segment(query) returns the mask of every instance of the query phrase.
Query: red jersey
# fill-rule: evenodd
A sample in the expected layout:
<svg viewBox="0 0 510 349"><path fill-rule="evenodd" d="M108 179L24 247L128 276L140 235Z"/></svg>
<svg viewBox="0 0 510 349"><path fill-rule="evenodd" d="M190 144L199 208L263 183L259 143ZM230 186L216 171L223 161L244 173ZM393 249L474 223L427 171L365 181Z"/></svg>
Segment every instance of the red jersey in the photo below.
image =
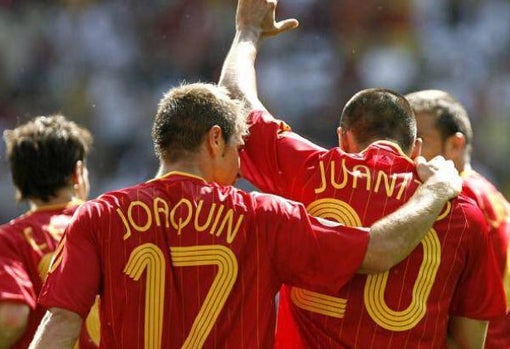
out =
<svg viewBox="0 0 510 349"><path fill-rule="evenodd" d="M266 194L247 194L232 187L206 183L202 178L182 173L172 172L163 177L122 190L105 194L81 207L66 231L62 243L63 248L56 256L39 300L44 306L64 308L85 316L96 294L100 293L101 335L100 348L271 348L274 342L275 308L274 298L283 282L304 287L316 286L323 291L339 290L356 271L364 258L368 242L367 230L350 228L308 216L304 205Z"/></svg>
<svg viewBox="0 0 510 349"><path fill-rule="evenodd" d="M357 275L337 293L320 293L300 288L284 286L281 292L277 325L276 346L294 348L446 348L447 323L450 316L459 316L477 319L488 319L504 313L503 289L493 258L483 214L471 199L460 196L447 204L434 226L410 256L386 273L371 275ZM328 151L311 143L292 132L286 124L266 113L254 112L250 114L250 136L241 155L241 169L243 176L261 189L303 202L310 214L354 226L367 226L394 211L409 199L420 184L413 161L403 154L396 144L384 141L374 143L359 154L346 153L337 147Z"/></svg>
<svg viewBox="0 0 510 349"><path fill-rule="evenodd" d="M0 301L12 301L26 303L31 309L26 330L23 336L12 348L27 348L31 341L46 309L37 305L37 298L44 282L51 259L65 229L77 207L78 203L72 202L64 205L47 206L34 211L30 211L6 224L0 226ZM80 348L98 348L93 340L97 341L99 336L97 323L93 323L92 318L88 319L90 334L83 330L80 340Z"/></svg>
<svg viewBox="0 0 510 349"><path fill-rule="evenodd" d="M473 170L463 171L462 175L464 182L464 192L475 200L482 211L490 227L490 236L501 275L501 278L510 280L509 244L510 238L510 205L499 191L485 178ZM504 316L490 321L485 347L487 349L506 349L510 348L510 312ZM506 289L507 301L508 303L510 298L510 289ZM509 304L506 305L508 311Z"/></svg>

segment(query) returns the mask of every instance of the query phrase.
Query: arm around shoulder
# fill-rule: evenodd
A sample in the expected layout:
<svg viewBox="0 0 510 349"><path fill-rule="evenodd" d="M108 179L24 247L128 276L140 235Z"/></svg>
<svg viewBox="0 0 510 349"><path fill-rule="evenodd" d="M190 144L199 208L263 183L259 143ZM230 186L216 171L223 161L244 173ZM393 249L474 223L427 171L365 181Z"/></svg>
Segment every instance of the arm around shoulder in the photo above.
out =
<svg viewBox="0 0 510 349"><path fill-rule="evenodd" d="M77 313L61 308L50 308L46 313L38 328L33 340L28 349L37 349L52 348L71 349L77 341L83 320Z"/></svg>
<svg viewBox="0 0 510 349"><path fill-rule="evenodd" d="M359 273L379 273L388 270L409 255L430 229L448 200L455 197L460 193L462 186L462 181L452 162L440 157L434 159L427 163L421 158L417 159L418 171L421 179L426 181L418 189L410 200L396 211L374 223L370 229L370 239L365 257L360 268Z"/></svg>

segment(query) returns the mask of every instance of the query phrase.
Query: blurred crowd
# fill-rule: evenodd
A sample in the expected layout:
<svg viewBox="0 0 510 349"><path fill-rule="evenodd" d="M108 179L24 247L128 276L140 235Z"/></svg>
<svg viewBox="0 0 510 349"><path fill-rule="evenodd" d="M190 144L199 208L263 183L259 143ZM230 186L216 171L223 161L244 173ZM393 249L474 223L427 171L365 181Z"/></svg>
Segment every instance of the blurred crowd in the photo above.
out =
<svg viewBox="0 0 510 349"><path fill-rule="evenodd" d="M217 81L223 59L229 48L234 32L235 0L107 0L99 1L75 0L47 1L0 0L0 129L12 128L34 116L59 112L90 128L96 138L89 165L92 189L91 196L149 179L155 174L158 165L150 140L150 128L158 101L166 90L182 81ZM510 198L510 136L510 2L506 0L364 0L279 0L279 18L294 17L300 20L299 29L270 40L262 50L257 63L260 95L271 111L289 122L296 131L327 147L336 145L336 128L343 105L358 90L369 87L387 87L403 93L430 88L445 89L464 103L471 117L475 134L473 160L474 167L495 182L506 196ZM27 209L16 201L2 142L0 146L0 222L4 222ZM240 182L240 187L250 188L246 183Z"/></svg>

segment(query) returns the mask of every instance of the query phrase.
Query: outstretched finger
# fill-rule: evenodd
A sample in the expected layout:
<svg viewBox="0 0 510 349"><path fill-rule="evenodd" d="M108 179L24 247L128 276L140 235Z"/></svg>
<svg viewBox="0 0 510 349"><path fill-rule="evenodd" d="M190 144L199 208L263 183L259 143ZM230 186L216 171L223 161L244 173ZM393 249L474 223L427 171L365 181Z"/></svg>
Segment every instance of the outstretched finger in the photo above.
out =
<svg viewBox="0 0 510 349"><path fill-rule="evenodd" d="M270 31L268 31L264 33L266 36L270 36L275 35L297 28L299 25L299 23L297 19L286 19L288 20L283 20L278 22L274 24L274 28Z"/></svg>

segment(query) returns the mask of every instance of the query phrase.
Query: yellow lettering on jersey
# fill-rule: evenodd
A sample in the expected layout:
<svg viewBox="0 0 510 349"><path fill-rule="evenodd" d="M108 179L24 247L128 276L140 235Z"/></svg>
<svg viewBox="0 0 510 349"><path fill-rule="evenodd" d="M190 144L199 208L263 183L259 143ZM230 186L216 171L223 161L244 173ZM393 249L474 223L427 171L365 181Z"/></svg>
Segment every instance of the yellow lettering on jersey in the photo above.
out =
<svg viewBox="0 0 510 349"><path fill-rule="evenodd" d="M33 236L33 231L31 227L26 227L23 231L25 238L32 248L34 250L38 252L43 252L41 251L47 248L47 244L45 243L39 244L38 245Z"/></svg>
<svg viewBox="0 0 510 349"><path fill-rule="evenodd" d="M391 184L390 181L390 176L386 173L382 171L378 171L377 176L376 183L374 188L374 192L378 193L381 185L381 182L384 182L384 184L386 196L390 197L393 196L394 189L395 189L397 177L393 174L391 176Z"/></svg>
<svg viewBox="0 0 510 349"><path fill-rule="evenodd" d="M131 235L131 229L126 217L120 208L117 208L116 211L120 217L123 223L126 230L125 234L123 236L123 240L124 240L128 239Z"/></svg>
<svg viewBox="0 0 510 349"><path fill-rule="evenodd" d="M207 216L207 218L205 223L201 225L199 222L200 213L201 213L204 202L203 200L200 200L197 206L196 213L194 221L194 227L196 231L200 232L204 231L208 228L210 224L216 208L216 203L213 203L210 208L209 213Z"/></svg>
<svg viewBox="0 0 510 349"><path fill-rule="evenodd" d="M402 176L403 180L403 182L400 186L400 188L397 194L396 199L399 200L401 199L404 192L408 187L408 183L411 178L412 178L412 174L410 174Z"/></svg>
<svg viewBox="0 0 510 349"><path fill-rule="evenodd" d="M371 175L370 170L367 166L361 165L357 165L353 167L353 188L357 188L358 184L358 180L361 178L365 178L366 180L366 190L369 191L371 190Z"/></svg>
<svg viewBox="0 0 510 349"><path fill-rule="evenodd" d="M141 201L135 201L131 202L128 208L128 219L132 227L139 232L143 232L147 231L152 224L152 217L150 209L147 204ZM139 208L145 212L145 214L140 214L138 209L135 214L133 212L135 208ZM145 218L146 220L143 224L142 220Z"/></svg>
<svg viewBox="0 0 510 349"><path fill-rule="evenodd" d="M169 226L168 215L169 217L169 208L168 203L161 198L159 197L155 197L153 203L153 207L156 223L156 224L159 228L161 225L161 220L160 215L164 219L165 227L168 228Z"/></svg>
<svg viewBox="0 0 510 349"><path fill-rule="evenodd" d="M131 277L133 280L138 281L144 272L146 273L145 298L144 348L148 349L153 348L160 348L163 328L163 304L165 296L165 269L166 267L164 255L160 248L150 242L136 247L131 254L129 260L125 266L124 273Z"/></svg>
<svg viewBox="0 0 510 349"><path fill-rule="evenodd" d="M232 229L233 222L234 216L234 211L230 208L225 215L216 235L218 237L221 235L226 224L228 224L227 234L227 238L226 239L228 243L232 243L232 242L236 236L244 217L243 215L240 216L233 230Z"/></svg>
<svg viewBox="0 0 510 349"><path fill-rule="evenodd" d="M192 227L195 232L203 232L208 230L210 235L214 235L218 237L224 236L227 243L232 243L236 237L243 222L244 218L243 214L237 215L233 209L225 209L225 205L220 205L213 203L209 205L203 200L199 200L196 204L185 198L180 199L173 208L160 197L153 198L152 208L144 202L138 201L131 202L125 214L119 207L116 211L120 218L125 229L123 239L126 240L132 236L133 232L145 232L153 226L169 228L170 226L175 229L178 235L182 234L183 230L188 227Z"/></svg>
<svg viewBox="0 0 510 349"><path fill-rule="evenodd" d="M338 318L343 318L347 308L347 299L322 294L294 287L291 290L291 300L297 307L323 315ZM344 224L348 226L361 226L361 221L356 211L348 204L340 200L327 198L314 201L307 208L308 213L313 216L324 218Z"/></svg>
<svg viewBox="0 0 510 349"><path fill-rule="evenodd" d="M319 166L320 184L313 190L317 195L325 192L330 187L335 190L338 190L349 186L354 189L358 188L366 190L368 192L372 191L378 192L384 188L384 192L387 197L393 197L398 200L402 199L403 194L411 181L412 177L412 173L400 174L388 174L380 169L373 174L368 166L362 165L356 165L351 168L347 167L345 157L338 167L334 160L326 164L323 160L319 162ZM417 183L420 184L418 180L413 180ZM339 169L339 175L336 174Z"/></svg>
<svg viewBox="0 0 510 349"><path fill-rule="evenodd" d="M393 310L386 304L385 295L386 286L388 281L389 271L378 274L368 275L364 290L364 298L366 309L372 319L380 326L388 330L397 332L409 330L416 326L426 314L427 308L427 301L431 291L441 260L441 244L436 231L432 228L424 238L421 243L423 250L423 259L412 290L412 299L408 307L402 310Z"/></svg>
<svg viewBox="0 0 510 349"><path fill-rule="evenodd" d="M347 307L347 299L336 297L326 295L303 289L295 287L292 287L291 292L291 301L297 306L303 309L323 315L338 318L343 318Z"/></svg>
<svg viewBox="0 0 510 349"><path fill-rule="evenodd" d="M212 235L214 235L218 222L224 209L224 207L225 206L221 205L220 206L212 227L211 228L209 233Z"/></svg>
<svg viewBox="0 0 510 349"><path fill-rule="evenodd" d="M182 198L173 208L170 213L170 221L172 226L177 230L177 234L180 235L182 228L186 226L190 221L192 217L193 212L192 211L192 204L188 199ZM179 217L176 216L177 209L181 207L183 207L180 211Z"/></svg>
<svg viewBox="0 0 510 349"><path fill-rule="evenodd" d="M187 349L202 348L226 302L235 284L238 274L238 264L236 256L229 248L221 245L200 245L202 246L170 247L171 262L173 267L188 267L215 266L216 274L204 300L194 320L189 333L180 348ZM161 348L162 333L170 324L164 325L165 283L166 265L163 251L156 245L148 243L139 246L133 250L123 272L136 281L140 281L141 275L145 272L145 308L144 331L144 349Z"/></svg>
<svg viewBox="0 0 510 349"><path fill-rule="evenodd" d="M307 205L307 210L310 215L327 219L349 226L361 226L361 221L357 213L350 205L343 201L335 199L326 198L312 202L308 207Z"/></svg>

